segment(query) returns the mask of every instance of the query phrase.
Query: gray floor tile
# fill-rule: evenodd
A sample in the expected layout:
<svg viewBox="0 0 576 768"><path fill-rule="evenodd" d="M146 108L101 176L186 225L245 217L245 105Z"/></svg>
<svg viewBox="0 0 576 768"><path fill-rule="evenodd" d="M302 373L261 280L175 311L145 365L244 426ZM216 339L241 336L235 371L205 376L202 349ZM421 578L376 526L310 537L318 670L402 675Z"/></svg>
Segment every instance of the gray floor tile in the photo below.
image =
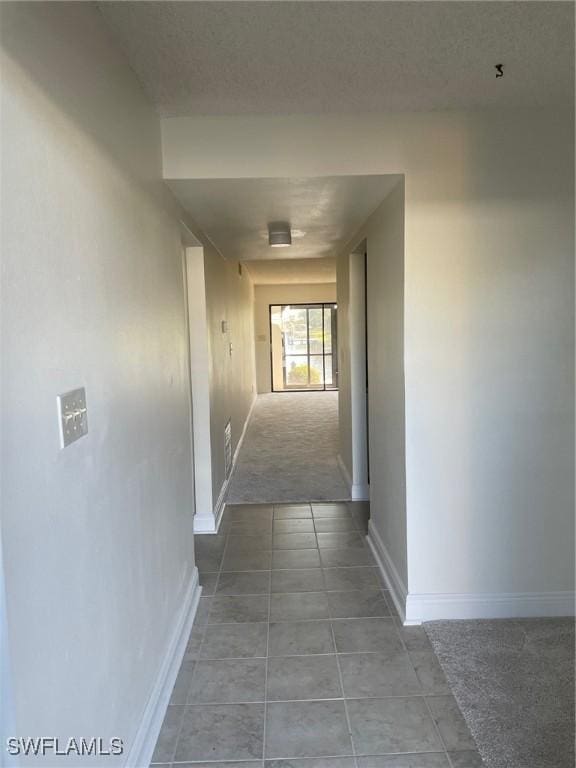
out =
<svg viewBox="0 0 576 768"><path fill-rule="evenodd" d="M266 696L268 701L300 700L309 699L330 699L342 697L338 666L335 655L317 655L315 656L298 656L269 659L268 664Z"/></svg>
<svg viewBox="0 0 576 768"><path fill-rule="evenodd" d="M369 502L351 502L349 505L353 520L359 529L366 533L368 529L370 514Z"/></svg>
<svg viewBox="0 0 576 768"><path fill-rule="evenodd" d="M423 753L417 754L413 753L404 755L364 757L358 758L358 768L450 768L447 758L444 753Z"/></svg>
<svg viewBox="0 0 576 768"><path fill-rule="evenodd" d="M320 568L320 558L318 549L305 549L301 550L274 550L272 560L272 567L274 570L281 569L293 569Z"/></svg>
<svg viewBox="0 0 576 768"><path fill-rule="evenodd" d="M352 728L352 736L357 755L362 755L410 752L428 752L441 751L442 747L423 698L400 698L347 700L347 706Z"/></svg>
<svg viewBox="0 0 576 768"><path fill-rule="evenodd" d="M186 702L189 689L191 684L195 663L194 661L183 660L170 698L169 704L174 705L184 705Z"/></svg>
<svg viewBox="0 0 576 768"><path fill-rule="evenodd" d="M320 504L312 504L312 510L314 518L351 518L351 513L346 503L331 503L324 504L318 503Z"/></svg>
<svg viewBox="0 0 576 768"><path fill-rule="evenodd" d="M423 627L419 626L402 626L401 622L398 622L398 629L405 645L408 651L432 651L432 646Z"/></svg>
<svg viewBox="0 0 576 768"><path fill-rule="evenodd" d="M206 625L207 623L213 597L201 597L198 606L194 620L193 627L196 628L200 628Z"/></svg>
<svg viewBox="0 0 576 768"><path fill-rule="evenodd" d="M237 553L249 553L268 550L272 549L272 534L258 534L256 535L229 535L226 550L226 555Z"/></svg>
<svg viewBox="0 0 576 768"><path fill-rule="evenodd" d="M234 522L230 524L228 534L240 536L247 536L259 534L272 534L272 520L269 521L253 523L254 522Z"/></svg>
<svg viewBox="0 0 576 768"><path fill-rule="evenodd" d="M329 757L325 758L297 759L299 758L283 760L273 760L265 762L265 768L355 768L354 759L349 757L337 758Z"/></svg>
<svg viewBox="0 0 576 768"><path fill-rule="evenodd" d="M377 590L365 590L361 591L335 592L327 592L330 613L332 618L354 618L385 617L390 615L390 611L387 603L381 591Z"/></svg>
<svg viewBox="0 0 576 768"><path fill-rule="evenodd" d="M439 730L447 750L465 750L476 751L476 746L471 736L467 725L463 717L453 696L432 696L427 698L428 705Z"/></svg>
<svg viewBox="0 0 576 768"><path fill-rule="evenodd" d="M268 511L272 511L274 506L272 503L256 503L250 503L228 504L226 505L225 514L226 514L234 518L240 515L251 512L255 513Z"/></svg>
<svg viewBox="0 0 576 768"><path fill-rule="evenodd" d="M352 755L352 750L343 701L326 701L324 702L303 702L271 703L267 704L267 716L266 731L267 737L265 758L284 757L305 757Z"/></svg>
<svg viewBox="0 0 576 768"><path fill-rule="evenodd" d="M355 532L357 529L355 523L351 518L342 517L340 518L315 518L314 525L317 533L336 532Z"/></svg>
<svg viewBox="0 0 576 768"><path fill-rule="evenodd" d="M189 637L184 656L184 661L191 661L196 660L199 656L200 651L205 631L205 626L201 627L193 627Z"/></svg>
<svg viewBox="0 0 576 768"><path fill-rule="evenodd" d="M446 694L450 694L451 691L443 671L435 654L433 651L416 651L410 653L410 657L415 670L425 693Z"/></svg>
<svg viewBox="0 0 576 768"><path fill-rule="evenodd" d="M214 573L211 572L207 573L202 573L200 576L200 584L202 588L202 596L206 597L211 596L214 594L219 573L217 572Z"/></svg>
<svg viewBox="0 0 576 768"><path fill-rule="evenodd" d="M221 534L202 534L194 536L194 544L195 554L199 557L215 554L221 554L224 550L226 542L226 536Z"/></svg>
<svg viewBox="0 0 576 768"><path fill-rule="evenodd" d="M300 519L312 519L312 513L309 505L287 505L283 506L274 506L274 520Z"/></svg>
<svg viewBox="0 0 576 768"><path fill-rule="evenodd" d="M350 619L334 620L332 624L337 651L341 653L366 652L383 652L392 653L404 650L393 619L384 618L369 618L367 619Z"/></svg>
<svg viewBox="0 0 576 768"><path fill-rule="evenodd" d="M266 663L265 659L203 660L197 662L192 681L188 694L188 704L253 702L264 701L265 689Z"/></svg>
<svg viewBox="0 0 576 768"><path fill-rule="evenodd" d="M329 618L328 604L325 593L321 592L315 593L301 593L275 594L271 596L270 613L270 621L292 621Z"/></svg>
<svg viewBox="0 0 576 768"><path fill-rule="evenodd" d="M288 533L314 533L314 524L312 519L289 519L285 520L275 520L273 529L275 534Z"/></svg>
<svg viewBox="0 0 576 768"><path fill-rule="evenodd" d="M218 572L223 557L222 553L208 554L199 555L197 552L195 555L195 563L201 573L214 572Z"/></svg>
<svg viewBox="0 0 576 768"><path fill-rule="evenodd" d="M261 759L263 751L264 705L260 704L229 704L218 705L186 706L184 712L175 757L176 762L208 760L212 761L221 760L247 760Z"/></svg>
<svg viewBox="0 0 576 768"><path fill-rule="evenodd" d="M262 622L268 620L268 601L269 599L267 595L257 596L229 596L217 595L212 598L213 602L209 617L209 624L253 622Z"/></svg>
<svg viewBox="0 0 576 768"><path fill-rule="evenodd" d="M283 622L270 624L268 656L284 656L314 654L333 653L334 647L330 621L305 621L303 622Z"/></svg>
<svg viewBox="0 0 576 768"><path fill-rule="evenodd" d="M483 768L484 764L479 753L474 751L466 751L464 752L449 752L450 759L452 763L452 768Z"/></svg>
<svg viewBox="0 0 576 768"><path fill-rule="evenodd" d="M273 514L273 510L271 505L238 505L238 507L233 507L227 508L228 519L232 522L256 523L265 522L272 520Z"/></svg>
<svg viewBox="0 0 576 768"><path fill-rule="evenodd" d="M205 639L200 654L200 658L207 659L243 658L266 657L268 627L266 623L244 623L242 624L229 624L209 625L206 630Z"/></svg>
<svg viewBox="0 0 576 768"><path fill-rule="evenodd" d="M323 548L319 551L323 567L337 567L360 566L368 565L369 566L374 566L375 562L373 557L366 547L362 548L336 549Z"/></svg>
<svg viewBox="0 0 576 768"><path fill-rule="evenodd" d="M315 569L289 570L282 570L274 571L272 577L272 586L271 591L274 593L291 592L324 591L324 581L321 569L317 568Z"/></svg>
<svg viewBox="0 0 576 768"><path fill-rule="evenodd" d="M171 762L174 756L177 738L181 725L184 712L184 707L180 706L168 706L160 732L157 741L151 762Z"/></svg>
<svg viewBox="0 0 576 768"><path fill-rule="evenodd" d="M317 546L316 541L316 535L313 533L288 533L286 534L275 534L273 537L273 548L276 549L289 550L315 548Z"/></svg>
<svg viewBox="0 0 576 768"><path fill-rule="evenodd" d="M317 533L318 545L321 548L342 549L359 548L364 549L365 543L363 538L358 532L343 532L339 533Z"/></svg>
<svg viewBox="0 0 576 768"><path fill-rule="evenodd" d="M243 571L270 570L272 561L272 551L257 551L259 552L239 553L226 553L222 562L222 570L227 571Z"/></svg>
<svg viewBox="0 0 576 768"><path fill-rule="evenodd" d="M256 571L252 572L244 571L239 572L221 572L216 592L217 595L248 595L267 594L270 590L270 571Z"/></svg>
<svg viewBox="0 0 576 768"><path fill-rule="evenodd" d="M366 588L373 589L380 588L380 583L378 579L376 568L368 566L358 566L360 567L337 568L325 568L324 573L326 589L333 591L362 590Z"/></svg>
<svg viewBox="0 0 576 768"><path fill-rule="evenodd" d="M381 653L347 654L340 656L340 662L345 696L352 698L418 695L422 692L421 686L406 652L402 650L395 653Z"/></svg>
<svg viewBox="0 0 576 768"><path fill-rule="evenodd" d="M261 761L221 762L195 762L193 763L177 763L174 768L263 768L264 763ZM168 765L167 768L171 768Z"/></svg>

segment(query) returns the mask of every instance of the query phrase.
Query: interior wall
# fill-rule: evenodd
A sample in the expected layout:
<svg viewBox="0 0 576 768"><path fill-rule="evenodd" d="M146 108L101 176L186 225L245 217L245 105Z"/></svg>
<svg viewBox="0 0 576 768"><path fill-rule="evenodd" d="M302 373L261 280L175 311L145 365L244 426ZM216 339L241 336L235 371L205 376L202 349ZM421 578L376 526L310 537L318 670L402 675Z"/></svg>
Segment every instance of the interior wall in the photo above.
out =
<svg viewBox="0 0 576 768"><path fill-rule="evenodd" d="M545 595L540 609L546 610L546 596L574 589L574 259L573 107L564 109L341 116L280 116L224 118L171 118L162 120L165 175L171 178L226 176L294 176L390 173L405 174L404 355L405 374L408 585L410 592L429 595Z"/></svg>
<svg viewBox="0 0 576 768"><path fill-rule="evenodd" d="M166 195L160 179L159 125L132 72L117 52L93 5L85 3L15 3L1 5L2 57L2 434L1 438L3 571L5 575L7 628L14 697L14 735L68 737L121 737L126 752L120 757L86 758L90 765L125 763L194 576L189 395L179 212ZM60 451L56 395L81 386L86 387L89 434ZM29 758L36 765L55 765L55 758Z"/></svg>
<svg viewBox="0 0 576 768"><path fill-rule="evenodd" d="M406 517L404 330L404 183L401 179L338 258L338 304L344 312L349 308L350 253L364 241L367 254L367 297L369 418L370 476L370 521L384 545L392 563L404 585L408 584ZM350 346L349 328L341 337L342 369L340 451L342 458L351 462L346 467L353 476L352 455L353 451Z"/></svg>
<svg viewBox="0 0 576 768"><path fill-rule="evenodd" d="M330 303L336 301L336 283L323 283L319 284L299 284L255 285L254 324L256 359L256 380L258 393L268 393L272 391L271 380L270 345L270 324L269 307L274 304L319 303Z"/></svg>
<svg viewBox="0 0 576 768"><path fill-rule="evenodd" d="M230 419L232 430L232 450L236 450L255 397L254 328L254 286L246 269L239 274L238 263L227 260L209 244L204 247L206 298L210 355L210 409L213 497L215 506L225 486L225 445L224 436L226 424ZM223 331L222 322L226 324Z"/></svg>

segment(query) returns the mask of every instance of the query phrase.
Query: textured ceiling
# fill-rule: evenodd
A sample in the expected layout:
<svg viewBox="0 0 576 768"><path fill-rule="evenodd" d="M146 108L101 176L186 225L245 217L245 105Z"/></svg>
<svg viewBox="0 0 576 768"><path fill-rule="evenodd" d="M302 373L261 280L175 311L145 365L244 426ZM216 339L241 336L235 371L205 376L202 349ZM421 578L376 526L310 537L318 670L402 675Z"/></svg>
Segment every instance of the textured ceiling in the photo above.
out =
<svg viewBox="0 0 576 768"><path fill-rule="evenodd" d="M400 178L393 175L301 178L229 179L215 179L167 180L169 186L196 223L226 258L242 261L265 259L306 259L326 256L341 248L377 207ZM268 243L268 223L286 220L292 227L292 246L288 248L271 248Z"/></svg>
<svg viewBox="0 0 576 768"><path fill-rule="evenodd" d="M299 284L304 283L313 284L336 283L336 260L332 258L317 258L311 259L260 260L244 263L255 284Z"/></svg>
<svg viewBox="0 0 576 768"><path fill-rule="evenodd" d="M534 106L572 102L573 94L574 3L567 2L124 2L102 2L98 5L159 112L165 116L253 113L328 113ZM504 63L505 77L496 80L494 64Z"/></svg>

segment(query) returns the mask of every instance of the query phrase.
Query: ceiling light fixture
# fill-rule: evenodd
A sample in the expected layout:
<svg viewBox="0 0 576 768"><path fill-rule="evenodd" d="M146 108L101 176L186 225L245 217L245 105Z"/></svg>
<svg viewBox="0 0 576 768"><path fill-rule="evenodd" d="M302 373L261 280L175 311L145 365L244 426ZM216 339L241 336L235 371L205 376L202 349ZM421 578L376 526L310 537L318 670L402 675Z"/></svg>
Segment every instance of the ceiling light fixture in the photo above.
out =
<svg viewBox="0 0 576 768"><path fill-rule="evenodd" d="M292 238L290 224L283 222L270 223L268 227L268 233L269 245L272 247L289 247L292 243Z"/></svg>

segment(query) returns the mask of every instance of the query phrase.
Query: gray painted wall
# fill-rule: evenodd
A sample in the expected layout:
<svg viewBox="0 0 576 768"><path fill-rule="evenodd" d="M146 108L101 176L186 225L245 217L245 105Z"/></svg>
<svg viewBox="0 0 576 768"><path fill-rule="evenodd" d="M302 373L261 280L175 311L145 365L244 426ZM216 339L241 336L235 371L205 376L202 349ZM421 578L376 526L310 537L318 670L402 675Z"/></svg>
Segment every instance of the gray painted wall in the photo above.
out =
<svg viewBox="0 0 576 768"><path fill-rule="evenodd" d="M224 430L229 418L232 426L232 447L234 452L238 444L255 395L255 373L253 335L254 286L246 269L239 275L237 262L225 260L211 245L205 245L205 258L206 301L210 356L210 369L208 373L210 381L210 413L212 465L213 499L215 504L225 482L225 463ZM222 332L222 321L227 322L227 332Z"/></svg>
<svg viewBox="0 0 576 768"><path fill-rule="evenodd" d="M164 172L172 178L217 177L225 165L227 177L399 173L405 176L404 351L406 418L406 458L408 578L410 592L445 594L547 593L574 589L574 266L573 111L534 110L381 115L172 118L163 120Z"/></svg>
<svg viewBox="0 0 576 768"><path fill-rule="evenodd" d="M117 52L96 10L88 4L37 4L2 4L2 444L2 547L7 596L7 627L15 700L15 726L18 735L122 737L128 750L149 697L194 569L188 386L181 243L176 210L160 182L159 125L130 70ZM56 395L79 386L86 386L89 434L64 450L59 450ZM100 764L116 764L115 759L103 757Z"/></svg>

